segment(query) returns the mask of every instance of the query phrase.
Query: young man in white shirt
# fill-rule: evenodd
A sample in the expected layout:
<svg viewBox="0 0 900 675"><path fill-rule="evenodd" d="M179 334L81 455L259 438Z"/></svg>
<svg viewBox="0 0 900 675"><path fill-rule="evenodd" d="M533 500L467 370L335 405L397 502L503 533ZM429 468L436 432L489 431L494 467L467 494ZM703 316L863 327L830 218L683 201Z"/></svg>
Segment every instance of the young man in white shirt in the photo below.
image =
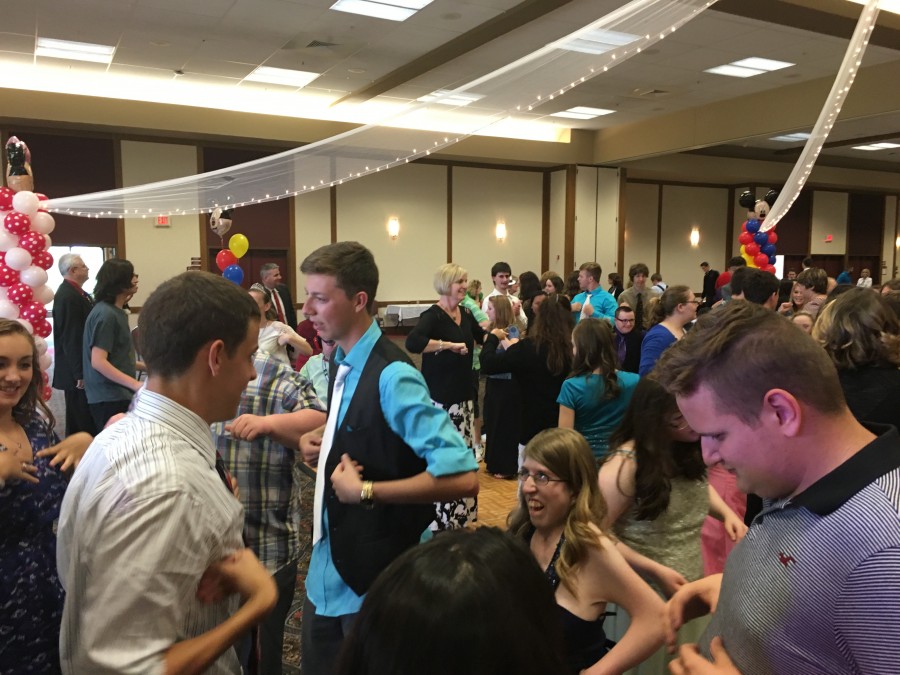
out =
<svg viewBox="0 0 900 675"><path fill-rule="evenodd" d="M496 263L492 266L491 273L494 288L489 294L485 296L482 305L482 310L487 314L490 297L498 295L508 296L515 314L524 327L528 323L520 300L509 292L509 287L512 276L511 268L508 263L500 261Z"/></svg>

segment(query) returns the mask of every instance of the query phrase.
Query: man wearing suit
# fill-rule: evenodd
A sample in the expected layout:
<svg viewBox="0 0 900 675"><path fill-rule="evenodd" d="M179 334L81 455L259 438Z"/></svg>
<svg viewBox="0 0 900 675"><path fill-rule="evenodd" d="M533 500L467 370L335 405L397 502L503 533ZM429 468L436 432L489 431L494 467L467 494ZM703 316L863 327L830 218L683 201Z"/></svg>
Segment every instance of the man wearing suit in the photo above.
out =
<svg viewBox="0 0 900 675"><path fill-rule="evenodd" d="M711 269L708 262L702 262L700 266L704 273L702 297L704 302L704 306L710 307L715 303L716 287L716 283L720 274L717 270Z"/></svg>
<svg viewBox="0 0 900 675"><path fill-rule="evenodd" d="M53 332L55 348L55 364L52 384L54 388L64 391L66 408L66 436L82 431L95 435L97 431L89 409L84 388L82 347L85 322L93 306L93 301L82 288L89 275L89 270L81 257L76 254L68 253L60 257L58 268L64 280L55 293L53 305Z"/></svg>
<svg viewBox="0 0 900 675"><path fill-rule="evenodd" d="M615 312L614 328L618 358L621 370L633 373L638 373L640 361L641 344L643 339L643 332L636 325L635 314L633 309L625 304L617 308Z"/></svg>
<svg viewBox="0 0 900 675"><path fill-rule="evenodd" d="M288 325L293 329L297 329L296 314L292 298L288 287L282 283L282 277L278 263L265 263L260 269L261 282L272 294L273 307L278 315L277 320Z"/></svg>

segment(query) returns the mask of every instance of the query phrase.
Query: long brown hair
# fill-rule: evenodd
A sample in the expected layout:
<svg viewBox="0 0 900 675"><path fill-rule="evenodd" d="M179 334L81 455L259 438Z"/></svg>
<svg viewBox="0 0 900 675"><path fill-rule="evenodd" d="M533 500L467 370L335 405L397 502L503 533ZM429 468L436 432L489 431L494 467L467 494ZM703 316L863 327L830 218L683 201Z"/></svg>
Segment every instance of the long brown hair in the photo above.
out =
<svg viewBox="0 0 900 675"><path fill-rule="evenodd" d="M41 391L43 383L39 362L39 355L33 337L27 331L23 325L16 321L5 319L0 319L0 337L11 335L21 335L27 340L32 350L32 378L24 394L13 408L12 413L14 420L23 427L30 423L36 409L40 409L47 420L48 430L52 430L55 425L55 419L52 413L41 397Z"/></svg>
<svg viewBox="0 0 900 675"><path fill-rule="evenodd" d="M601 400L610 400L618 397L620 390L617 374L618 357L611 327L608 321L594 318L584 318L576 325L572 333L574 353L571 377L583 376L588 378L596 369L604 380L604 389Z"/></svg>
<svg viewBox="0 0 900 675"><path fill-rule="evenodd" d="M547 356L546 364L549 371L557 376L570 370L572 357L571 342L571 336L574 322L568 300L558 294L550 294L540 306L539 311L535 314L534 326L529 327L528 339L533 341L535 348L537 352L545 351Z"/></svg>
<svg viewBox="0 0 900 675"><path fill-rule="evenodd" d="M572 494L572 504L567 516L563 533L565 541L556 565L556 571L562 584L577 597L573 579L575 570L587 560L590 549L601 549L597 532L606 516L606 505L599 489L595 460L589 445L581 434L571 429L561 428L552 428L539 432L525 447L524 456L541 464L567 484ZM534 530L529 517L525 496L520 489L517 508L508 517L508 528L510 532L523 538L528 538Z"/></svg>
<svg viewBox="0 0 900 675"><path fill-rule="evenodd" d="M498 328L505 329L511 325L518 325L516 318L513 312L511 303L508 297L504 295L495 295L489 297L488 301L494 308L494 321L491 325L491 329Z"/></svg>

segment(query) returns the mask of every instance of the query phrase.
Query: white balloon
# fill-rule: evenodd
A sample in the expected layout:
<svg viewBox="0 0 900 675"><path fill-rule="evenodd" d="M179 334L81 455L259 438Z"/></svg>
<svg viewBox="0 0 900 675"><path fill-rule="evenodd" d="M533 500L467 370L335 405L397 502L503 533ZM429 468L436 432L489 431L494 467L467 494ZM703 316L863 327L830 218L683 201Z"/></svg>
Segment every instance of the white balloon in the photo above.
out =
<svg viewBox="0 0 900 675"><path fill-rule="evenodd" d="M40 356L46 354L48 347L47 343L45 339L39 336L34 336L35 346Z"/></svg>
<svg viewBox="0 0 900 675"><path fill-rule="evenodd" d="M51 214L43 211L39 211L30 218L32 230L41 234L50 234L55 228L55 221Z"/></svg>
<svg viewBox="0 0 900 675"><path fill-rule="evenodd" d="M0 227L0 251L6 252L7 251L18 246L19 236L11 233L3 227Z"/></svg>
<svg viewBox="0 0 900 675"><path fill-rule="evenodd" d="M20 191L15 194L12 201L13 209L26 215L31 216L37 212L40 206L40 202L37 196L32 191Z"/></svg>
<svg viewBox="0 0 900 675"><path fill-rule="evenodd" d="M19 271L22 271L32 265L32 257L30 253L24 249L17 247L7 250L5 258L6 265L12 269Z"/></svg>
<svg viewBox="0 0 900 675"><path fill-rule="evenodd" d="M29 334L33 334L34 333L32 324L28 320L21 318L15 320L17 320L21 325L25 327Z"/></svg>
<svg viewBox="0 0 900 675"><path fill-rule="evenodd" d="M8 289L5 287L0 286L0 300L4 300L7 299L8 295Z"/></svg>
<svg viewBox="0 0 900 675"><path fill-rule="evenodd" d="M41 285L33 289L34 300L42 304L46 305L52 302L55 295L54 291L48 285ZM5 291L7 289L1 289ZM5 293L3 297L6 297Z"/></svg>
<svg viewBox="0 0 900 675"><path fill-rule="evenodd" d="M48 250L52 245L52 241L51 237L47 234L43 234L44 240L45 241L44 250Z"/></svg>
<svg viewBox="0 0 900 675"><path fill-rule="evenodd" d="M0 318L15 320L19 317L19 307L7 299L0 300Z"/></svg>
<svg viewBox="0 0 900 675"><path fill-rule="evenodd" d="M52 360L50 356L45 353L39 357L39 362L41 370L46 371L52 364Z"/></svg>
<svg viewBox="0 0 900 675"><path fill-rule="evenodd" d="M33 288L37 288L46 284L48 280L48 272L35 265L31 265L20 272L20 281Z"/></svg>

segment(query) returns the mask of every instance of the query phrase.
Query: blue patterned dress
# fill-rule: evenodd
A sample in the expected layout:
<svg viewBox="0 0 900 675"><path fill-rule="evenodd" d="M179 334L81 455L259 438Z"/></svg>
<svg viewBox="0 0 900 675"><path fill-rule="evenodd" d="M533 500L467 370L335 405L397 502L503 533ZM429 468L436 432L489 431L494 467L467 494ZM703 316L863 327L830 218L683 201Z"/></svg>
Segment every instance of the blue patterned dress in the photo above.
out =
<svg viewBox="0 0 900 675"><path fill-rule="evenodd" d="M0 675L60 672L58 645L64 594L57 575L56 554L56 528L66 484L62 473L49 465L50 458L34 458L39 485L23 481L9 481L0 492ZM36 412L24 429L35 453L60 441Z"/></svg>

